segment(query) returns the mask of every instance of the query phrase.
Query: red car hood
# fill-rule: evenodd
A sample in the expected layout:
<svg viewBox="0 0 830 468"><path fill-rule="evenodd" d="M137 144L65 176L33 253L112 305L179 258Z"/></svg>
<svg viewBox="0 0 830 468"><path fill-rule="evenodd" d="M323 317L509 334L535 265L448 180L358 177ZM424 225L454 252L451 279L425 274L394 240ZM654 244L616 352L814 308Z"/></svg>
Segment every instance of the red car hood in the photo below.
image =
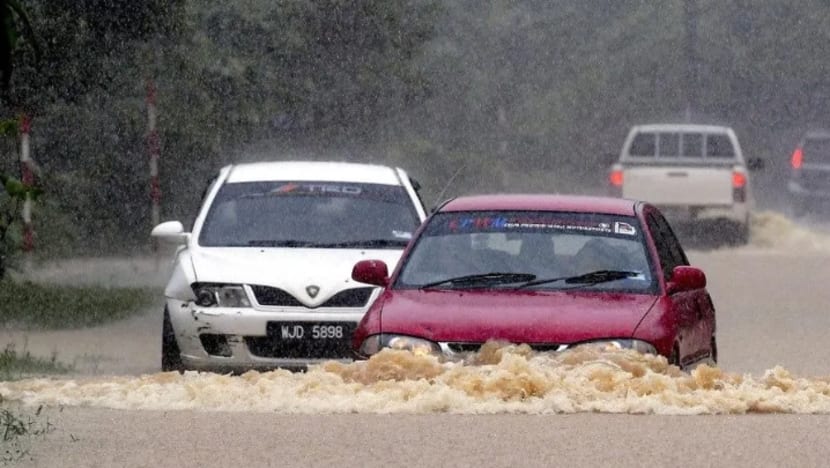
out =
<svg viewBox="0 0 830 468"><path fill-rule="evenodd" d="M440 291L394 290L387 292L381 314L381 325L383 333L397 333L421 337L440 342L483 342L489 339L499 339L519 343L570 343L599 338L630 338L640 321L656 301L657 296L640 294L583 292L495 291Z"/></svg>

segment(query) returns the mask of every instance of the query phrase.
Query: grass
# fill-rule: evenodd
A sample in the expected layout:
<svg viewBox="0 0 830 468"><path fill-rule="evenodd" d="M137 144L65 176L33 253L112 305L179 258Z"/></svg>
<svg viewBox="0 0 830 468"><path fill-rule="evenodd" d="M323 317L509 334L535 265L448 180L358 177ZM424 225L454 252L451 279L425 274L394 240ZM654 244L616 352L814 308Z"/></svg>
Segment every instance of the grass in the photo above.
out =
<svg viewBox="0 0 830 468"><path fill-rule="evenodd" d="M87 327L125 318L148 308L160 297L160 293L152 288L126 288L95 286L72 286L34 283L26 281L20 282L5 279L0 282L0 302L4 311L0 316L0 326L24 329L61 329Z"/></svg>
<svg viewBox="0 0 830 468"><path fill-rule="evenodd" d="M57 355L53 354L50 359L45 359L33 356L27 351L19 353L15 350L13 345L9 344L0 355L0 381L5 381L14 380L27 375L31 375L65 373L70 371L71 367L57 361Z"/></svg>
<svg viewBox="0 0 830 468"><path fill-rule="evenodd" d="M0 465L14 464L30 456L29 442L32 437L43 436L53 431L54 427L48 419L41 415L42 407L37 408L33 413L19 409L12 409L4 407L4 400L0 395ZM70 368L58 362L54 354L51 359L36 358L27 352L20 354L15 351L13 345L9 345L0 355L0 381L10 380L32 374L61 373L69 372Z"/></svg>

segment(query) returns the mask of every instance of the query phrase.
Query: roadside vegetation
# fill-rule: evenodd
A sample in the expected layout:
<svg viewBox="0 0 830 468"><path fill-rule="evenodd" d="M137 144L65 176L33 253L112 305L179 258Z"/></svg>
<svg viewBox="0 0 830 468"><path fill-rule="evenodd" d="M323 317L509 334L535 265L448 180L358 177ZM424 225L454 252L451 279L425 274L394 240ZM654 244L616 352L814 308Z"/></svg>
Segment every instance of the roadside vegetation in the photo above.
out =
<svg viewBox="0 0 830 468"><path fill-rule="evenodd" d="M158 292L151 288L123 288L96 286L71 286L51 284L41 284L24 281L19 283L6 278L0 282L0 302L3 306L3 312L0 316L0 327L23 329L61 329L87 327L126 318L148 308L158 298Z"/></svg>
<svg viewBox="0 0 830 468"><path fill-rule="evenodd" d="M29 446L30 438L44 436L55 430L54 425L42 414L42 406L32 412L4 407L4 401L0 396L0 464L5 465L13 464L31 456Z"/></svg>
<svg viewBox="0 0 830 468"><path fill-rule="evenodd" d="M34 356L26 350L19 352L15 349L13 345L8 345L0 354L0 381L7 381L14 380L28 376L50 374L62 374L70 371L71 367L62 363L57 360L57 354L53 354L49 359L46 359Z"/></svg>

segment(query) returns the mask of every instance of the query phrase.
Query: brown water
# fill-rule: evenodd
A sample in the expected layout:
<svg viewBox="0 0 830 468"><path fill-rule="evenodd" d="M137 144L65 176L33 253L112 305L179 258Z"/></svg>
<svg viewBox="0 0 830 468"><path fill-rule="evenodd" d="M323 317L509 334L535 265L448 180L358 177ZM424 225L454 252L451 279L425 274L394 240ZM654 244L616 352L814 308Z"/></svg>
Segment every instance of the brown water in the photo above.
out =
<svg viewBox="0 0 830 468"><path fill-rule="evenodd" d="M830 378L797 378L778 366L757 377L727 373L704 365L687 374L668 364L664 358L625 351L588 347L555 354L535 353L525 346L489 344L464 362L441 362L435 357L414 355L409 352L386 350L367 361L344 364L333 361L301 374L286 371L250 372L237 376L208 373L160 373L135 377L65 380L37 379L0 383L0 397L29 405L102 407L117 409L230 411L296 413L513 413L536 414L592 412L650 414L830 413Z"/></svg>
<svg viewBox="0 0 830 468"><path fill-rule="evenodd" d="M830 232L826 232L827 226L818 225L808 226L794 222L793 220L777 212L769 211L763 211L754 214L751 220L751 240L749 245L743 248L764 249L775 251L784 251L790 253L830 253Z"/></svg>

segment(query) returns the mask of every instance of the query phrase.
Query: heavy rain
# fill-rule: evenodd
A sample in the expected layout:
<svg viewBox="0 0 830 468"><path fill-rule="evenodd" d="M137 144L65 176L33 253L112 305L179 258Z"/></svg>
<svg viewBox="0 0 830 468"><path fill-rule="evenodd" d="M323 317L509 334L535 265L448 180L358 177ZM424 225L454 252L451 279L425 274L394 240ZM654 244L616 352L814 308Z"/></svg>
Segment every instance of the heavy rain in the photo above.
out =
<svg viewBox="0 0 830 468"><path fill-rule="evenodd" d="M0 396L0 466L302 466L424 464L471 466L622 465L745 466L824 465L830 452L822 436L830 423L830 291L825 285L830 268L830 5L823 1L743 0L598 0L572 1L310 0L221 2L85 0L0 0ZM422 219L456 196L506 193L623 197L654 203L673 226L691 265L704 271L717 322L705 355L684 357L597 344L556 350L493 338L451 357L423 351L422 343L453 347L452 340L424 340L354 360L351 332L380 293L349 277L357 260L380 259L392 270ZM292 348L278 340L308 336L327 339ZM375 165L366 169L305 164L329 161ZM381 184L380 166L402 171ZM557 295L543 287L525 296ZM300 165L243 165L283 161Z"/></svg>

